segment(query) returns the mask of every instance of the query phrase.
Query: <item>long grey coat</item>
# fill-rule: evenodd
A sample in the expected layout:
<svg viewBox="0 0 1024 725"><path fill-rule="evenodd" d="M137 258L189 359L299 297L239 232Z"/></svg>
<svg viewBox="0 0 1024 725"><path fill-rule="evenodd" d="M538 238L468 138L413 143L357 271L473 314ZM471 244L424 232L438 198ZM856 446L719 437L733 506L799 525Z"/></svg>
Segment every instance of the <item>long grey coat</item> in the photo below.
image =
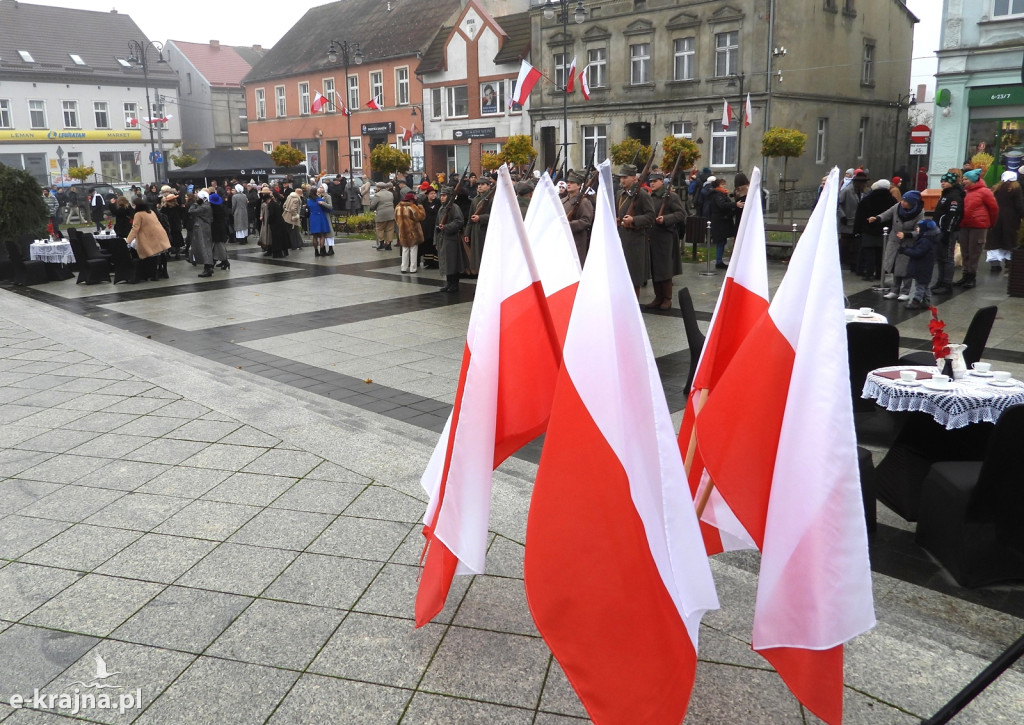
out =
<svg viewBox="0 0 1024 725"><path fill-rule="evenodd" d="M909 256L897 254L897 250L902 246L909 246L914 240L908 237L909 233L914 231L917 225L924 217L923 209L913 218L905 221L899 218L898 211L902 208L898 203L878 216L879 222L884 226L889 228L889 235L884 245L882 269L887 272L891 272L897 277L908 277ZM905 236L903 240L897 238L897 232L904 232Z"/></svg>
<svg viewBox="0 0 1024 725"><path fill-rule="evenodd" d="M236 231L248 231L249 227L248 210L248 201L245 195L237 193L232 196L231 204L234 227Z"/></svg>
<svg viewBox="0 0 1024 725"><path fill-rule="evenodd" d="M442 276L458 274L465 270L461 231L466 223L458 204L452 203L449 209L444 231L439 229L435 231L434 243L438 251L439 267ZM441 221L439 215L438 224Z"/></svg>
<svg viewBox="0 0 1024 725"><path fill-rule="evenodd" d="M214 264L212 235L211 231L212 217L212 210L208 202L194 203L190 206L188 211L191 224L188 239L192 254L197 264L210 265Z"/></svg>

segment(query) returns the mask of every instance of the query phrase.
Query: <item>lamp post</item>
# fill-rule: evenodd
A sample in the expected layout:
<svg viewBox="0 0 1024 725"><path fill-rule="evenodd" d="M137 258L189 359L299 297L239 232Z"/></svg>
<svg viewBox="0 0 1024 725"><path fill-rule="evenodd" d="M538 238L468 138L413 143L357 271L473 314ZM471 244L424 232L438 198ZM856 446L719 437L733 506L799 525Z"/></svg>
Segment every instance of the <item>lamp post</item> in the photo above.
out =
<svg viewBox="0 0 1024 725"><path fill-rule="evenodd" d="M895 109L896 113L894 132L894 140L892 166L892 171L895 175L899 140L899 128L900 116L903 111L916 106L916 99L914 91L910 91L905 95L899 95L895 103L888 104Z"/></svg>
<svg viewBox="0 0 1024 725"><path fill-rule="evenodd" d="M340 53L343 61L345 76L345 106L344 111L346 116L348 140L347 153L349 170L348 199L350 212L353 198L354 184L352 167L351 140L351 118L352 110L349 106L350 102L349 91L349 75L350 61L358 65L362 64L364 57L358 43L351 45L346 41L331 40L327 55L328 61L333 64L337 62Z"/></svg>
<svg viewBox="0 0 1024 725"><path fill-rule="evenodd" d="M742 141L742 132L746 120L745 115L745 104L744 93L745 73L737 73L730 74L729 87L736 87L736 81L738 80L740 103L740 107L744 109L742 117L737 119L737 172L742 171L741 157Z"/></svg>
<svg viewBox="0 0 1024 725"><path fill-rule="evenodd" d="M562 47L563 87L562 113L563 127L562 154L563 164L568 166L568 124L567 109L568 93L564 90L568 80L569 66L568 51L567 28L569 17L569 6L573 0L546 0L543 7L543 15L548 20L555 19L557 10L558 19L562 27ZM572 14L573 21L577 24L581 24L586 21L587 12L583 5L583 0L575 0L575 8Z"/></svg>
<svg viewBox="0 0 1024 725"><path fill-rule="evenodd" d="M128 40L129 54L128 63L142 67L145 88L147 116L150 120L148 124L151 150L151 159L154 171L154 182L161 181L160 165L157 161L156 150L153 131L154 122L152 116L153 111L150 100L148 78L148 52L150 47L158 53L158 63L167 63L162 54L162 43L146 40L139 41L133 40Z"/></svg>

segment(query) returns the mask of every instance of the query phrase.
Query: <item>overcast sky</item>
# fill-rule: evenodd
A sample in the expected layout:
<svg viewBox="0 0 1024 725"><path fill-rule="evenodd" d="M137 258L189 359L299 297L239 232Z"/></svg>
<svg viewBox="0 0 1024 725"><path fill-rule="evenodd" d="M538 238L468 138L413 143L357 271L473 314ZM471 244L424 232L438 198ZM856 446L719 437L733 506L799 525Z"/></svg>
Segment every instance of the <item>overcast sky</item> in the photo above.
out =
<svg viewBox="0 0 1024 725"><path fill-rule="evenodd" d="M170 39L194 42L216 40L229 45L260 45L270 47L299 20L309 7L325 4L329 0L314 0L302 3L277 2L270 5L273 10L269 14L262 12L263 4L219 2L188 6L187 11L166 3L154 2L139 3L114 0L51 0L48 5L90 10L115 8L120 12L129 14L150 40L163 41ZM935 52L938 47L942 4L940 0L907 0L908 8L922 20L915 29L914 65L911 88L925 82L934 90Z"/></svg>

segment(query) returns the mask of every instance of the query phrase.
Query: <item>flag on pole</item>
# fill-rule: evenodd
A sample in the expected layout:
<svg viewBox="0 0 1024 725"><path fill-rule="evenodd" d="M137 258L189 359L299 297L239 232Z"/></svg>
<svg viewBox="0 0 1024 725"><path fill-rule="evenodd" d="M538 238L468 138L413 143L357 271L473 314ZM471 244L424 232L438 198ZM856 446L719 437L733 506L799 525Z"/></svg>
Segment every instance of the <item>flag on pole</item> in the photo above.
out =
<svg viewBox="0 0 1024 725"><path fill-rule="evenodd" d="M589 64L580 71L579 77L581 89L581 92L585 100L590 100L590 89L588 81L588 70L590 66Z"/></svg>
<svg viewBox="0 0 1024 725"><path fill-rule="evenodd" d="M337 104L340 111L344 116L351 116L351 112L345 103L341 95L336 91L334 91L337 100Z"/></svg>
<svg viewBox="0 0 1024 725"><path fill-rule="evenodd" d="M723 100L723 114L721 124L725 128L729 128L732 118L732 111L730 106L727 100Z"/></svg>
<svg viewBox="0 0 1024 725"><path fill-rule="evenodd" d="M368 108L372 110L383 110L381 96L377 95L370 99L365 105Z"/></svg>
<svg viewBox="0 0 1024 725"><path fill-rule="evenodd" d="M402 128L403 130L402 137L403 141L408 142L411 140L413 134L412 130L408 129L403 126Z"/></svg>
<svg viewBox="0 0 1024 725"><path fill-rule="evenodd" d="M566 74L566 79L565 92L569 94L573 93L575 85L576 57L575 55L571 62L568 70Z"/></svg>
<svg viewBox="0 0 1024 725"><path fill-rule="evenodd" d="M420 481L430 497L424 520L427 549L415 607L416 624L421 627L442 610L455 573L484 573L487 541L492 470L516 450L545 431L560 358L558 338L553 329L539 275L526 238L526 232L508 170L501 167L496 188L453 410Z"/></svg>
<svg viewBox="0 0 1024 725"><path fill-rule="evenodd" d="M525 60L522 60L520 71L517 79L515 88L509 103L509 108L514 104L524 105L534 87L543 74Z"/></svg>
<svg viewBox="0 0 1024 725"><path fill-rule="evenodd" d="M134 117L126 117L126 124L134 127L138 126L139 119Z"/></svg>
<svg viewBox="0 0 1024 725"><path fill-rule="evenodd" d="M751 329L768 308L769 298L764 221L760 186L762 177L760 168L754 167L747 196L729 265L708 330L706 340L697 366L680 430L678 441L694 500L708 502L699 519L708 555L731 550L752 548L756 546L716 489L710 485L696 437L694 425L704 404L714 394L715 386Z"/></svg>
<svg viewBox="0 0 1024 725"><path fill-rule="evenodd" d="M311 104L311 113L317 113L327 104L328 100L325 96L324 97L318 89L314 94L314 97Z"/></svg>
<svg viewBox="0 0 1024 725"><path fill-rule="evenodd" d="M524 573L527 598L535 622L594 722L636 722L677 725L684 718L696 671L697 632L703 612L717 607L717 599L689 495L679 483L683 475L666 400L619 242L610 193L612 186L609 161L600 166L601 179L592 244L580 281L566 337L548 429L532 497L527 526Z"/></svg>
<svg viewBox="0 0 1024 725"><path fill-rule="evenodd" d="M750 93L748 92L745 103L745 111L744 126L747 127L751 125L752 119L752 109L751 104Z"/></svg>
<svg viewBox="0 0 1024 725"><path fill-rule="evenodd" d="M819 718L831 724L842 722L843 644L874 626L871 578L850 396L842 279L835 239L839 169L833 169L771 304L746 337L696 420L697 441L712 481L762 552L751 645L773 665L796 697ZM750 385L753 370L777 382L771 385Z"/></svg>

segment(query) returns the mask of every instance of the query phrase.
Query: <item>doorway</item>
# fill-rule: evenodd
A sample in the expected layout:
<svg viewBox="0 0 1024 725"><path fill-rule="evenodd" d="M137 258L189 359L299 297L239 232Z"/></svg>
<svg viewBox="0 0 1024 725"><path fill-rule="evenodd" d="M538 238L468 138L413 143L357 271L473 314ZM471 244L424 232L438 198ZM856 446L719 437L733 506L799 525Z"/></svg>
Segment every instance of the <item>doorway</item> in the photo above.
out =
<svg viewBox="0 0 1024 725"><path fill-rule="evenodd" d="M543 166L535 166L535 168L552 168L555 164L557 152L556 137L556 129L552 126L549 126L540 128L540 143L541 147L540 151L543 161Z"/></svg>
<svg viewBox="0 0 1024 725"><path fill-rule="evenodd" d="M326 146L324 164L325 171L329 174L337 174L339 170L338 161L338 156L339 148L337 140L326 140Z"/></svg>
<svg viewBox="0 0 1024 725"><path fill-rule="evenodd" d="M649 122L634 122L626 124L626 133L628 138L637 139L643 145L648 147L651 143L651 127Z"/></svg>

